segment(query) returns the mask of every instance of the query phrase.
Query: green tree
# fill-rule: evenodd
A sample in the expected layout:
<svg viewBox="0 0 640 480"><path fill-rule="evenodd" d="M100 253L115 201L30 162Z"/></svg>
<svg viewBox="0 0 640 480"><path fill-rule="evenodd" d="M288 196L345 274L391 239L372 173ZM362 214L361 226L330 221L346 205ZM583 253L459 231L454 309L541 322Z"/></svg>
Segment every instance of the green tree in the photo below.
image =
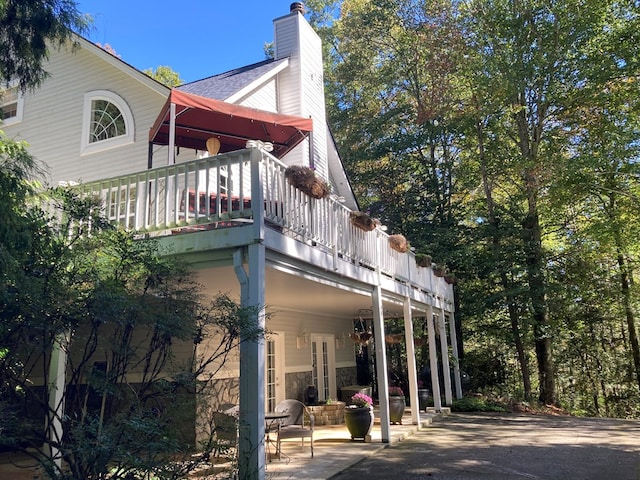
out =
<svg viewBox="0 0 640 480"><path fill-rule="evenodd" d="M583 316L595 312L613 328L622 313L629 371L637 370L634 268L637 249L635 223L628 220L635 199L637 106L633 92L637 85L639 19L636 2L526 1L425 2L420 0L346 0L339 2L311 1L311 17L325 40L330 120L361 204L393 229L407 234L413 245L452 266L464 279L456 289L460 297L457 319L465 318L467 337L484 352L496 351L496 343L511 342L516 352L525 398L537 386L542 403L560 403L556 381L568 392L566 352L571 351L571 324L583 334L582 351L597 364L620 349L601 348L602 342L616 341L605 329L600 330ZM602 263L617 271L618 290L611 283L596 296L589 282L577 282L579 272L587 278L602 274ZM631 376L600 377L601 369L592 375L601 394L614 398ZM569 308L570 298L582 297L576 289L600 303L581 310ZM587 252L599 261L589 270L575 257ZM528 365L532 351L538 370L537 382L529 380ZM571 268L572 284L561 283L563 265ZM587 341L590 334L602 341ZM566 323L568 313L576 322Z"/></svg>
<svg viewBox="0 0 640 480"><path fill-rule="evenodd" d="M184 82L180 77L179 73L175 72L168 66L158 66L155 70L151 69L147 69L142 72L144 73L170 88L173 88L182 85Z"/></svg>
<svg viewBox="0 0 640 480"><path fill-rule="evenodd" d="M80 14L74 0L49 0L44 2L36 0L5 0L0 3L0 70L0 83L6 83L17 79L22 90L36 87L48 76L42 65L48 57L48 48L52 45L61 45L70 40L74 31L81 33L85 31L90 23L90 17Z"/></svg>
<svg viewBox="0 0 640 480"><path fill-rule="evenodd" d="M28 176L34 165L24 146L2 138L0 145L0 181L4 221L0 229L0 399L3 414L0 425L3 433L0 447L23 451L40 462L50 478L130 478L134 474L153 474L159 478L182 478L206 461L213 451L219 450L210 409L215 407L216 374L241 341L254 340L264 334L254 325L255 309L241 308L226 295L206 299L187 268L152 241L135 239L134 234L114 228L100 216L101 207L94 199L77 196L73 190L57 189L37 197ZM58 358L66 359L66 380L60 392L50 368ZM64 468L52 459L46 452L58 452ZM44 200L48 206L44 211L40 206ZM63 430L52 427L59 422ZM51 403L61 397L63 402Z"/></svg>

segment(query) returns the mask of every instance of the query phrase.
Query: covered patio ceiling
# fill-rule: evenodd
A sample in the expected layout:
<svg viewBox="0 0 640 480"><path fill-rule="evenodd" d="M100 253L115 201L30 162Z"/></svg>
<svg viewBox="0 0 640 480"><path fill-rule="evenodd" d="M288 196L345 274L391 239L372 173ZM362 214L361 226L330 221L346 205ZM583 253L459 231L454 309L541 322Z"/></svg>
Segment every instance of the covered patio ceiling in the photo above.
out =
<svg viewBox="0 0 640 480"><path fill-rule="evenodd" d="M272 143L275 155L280 158L297 145L312 131L313 124L311 119L261 110L233 104L180 91L173 89L149 134L149 143L157 145L169 145L173 139L174 146L206 151L206 141L213 136L220 141L220 153L245 148L247 140L258 140Z"/></svg>

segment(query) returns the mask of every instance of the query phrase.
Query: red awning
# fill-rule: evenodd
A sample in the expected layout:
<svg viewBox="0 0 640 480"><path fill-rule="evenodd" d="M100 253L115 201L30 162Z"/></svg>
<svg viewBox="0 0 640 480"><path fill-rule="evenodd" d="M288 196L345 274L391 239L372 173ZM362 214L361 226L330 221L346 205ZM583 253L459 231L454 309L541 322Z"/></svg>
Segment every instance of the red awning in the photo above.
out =
<svg viewBox="0 0 640 480"><path fill-rule="evenodd" d="M280 157L297 145L312 131L312 120L296 116L280 114L237 105L176 90L172 90L168 99L150 131L149 141L153 144L168 145L170 137L171 105L175 104L175 145L183 147L206 151L206 140L212 137L218 138L221 143L220 153L245 148L246 140L259 140L273 143L275 156Z"/></svg>

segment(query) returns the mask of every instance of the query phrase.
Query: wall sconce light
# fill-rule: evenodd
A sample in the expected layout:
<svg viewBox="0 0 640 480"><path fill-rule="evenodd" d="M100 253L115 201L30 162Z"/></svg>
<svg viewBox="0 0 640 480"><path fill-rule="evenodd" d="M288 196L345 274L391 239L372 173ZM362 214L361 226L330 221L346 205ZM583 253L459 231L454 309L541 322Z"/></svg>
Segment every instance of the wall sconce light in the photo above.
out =
<svg viewBox="0 0 640 480"><path fill-rule="evenodd" d="M298 335L296 339L297 341L297 349L301 349L307 347L308 343L308 335L305 330L302 333Z"/></svg>

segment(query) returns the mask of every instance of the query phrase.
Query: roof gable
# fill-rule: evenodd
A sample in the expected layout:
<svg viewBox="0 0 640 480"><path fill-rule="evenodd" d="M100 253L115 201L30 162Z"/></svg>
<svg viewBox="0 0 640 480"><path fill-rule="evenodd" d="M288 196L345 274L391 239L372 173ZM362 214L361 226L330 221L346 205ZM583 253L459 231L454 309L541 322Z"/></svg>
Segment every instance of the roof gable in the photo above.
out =
<svg viewBox="0 0 640 480"><path fill-rule="evenodd" d="M273 76L288 65L288 59L284 59L276 60L270 59L250 65L231 70L220 74L179 86L177 89L181 91L213 99L229 101L240 92L249 90Z"/></svg>
<svg viewBox="0 0 640 480"><path fill-rule="evenodd" d="M132 78L164 96L169 96L170 88L164 85L148 75L124 61L119 57L110 53L91 41L73 32L74 39L83 47L111 65L117 68L128 75Z"/></svg>

